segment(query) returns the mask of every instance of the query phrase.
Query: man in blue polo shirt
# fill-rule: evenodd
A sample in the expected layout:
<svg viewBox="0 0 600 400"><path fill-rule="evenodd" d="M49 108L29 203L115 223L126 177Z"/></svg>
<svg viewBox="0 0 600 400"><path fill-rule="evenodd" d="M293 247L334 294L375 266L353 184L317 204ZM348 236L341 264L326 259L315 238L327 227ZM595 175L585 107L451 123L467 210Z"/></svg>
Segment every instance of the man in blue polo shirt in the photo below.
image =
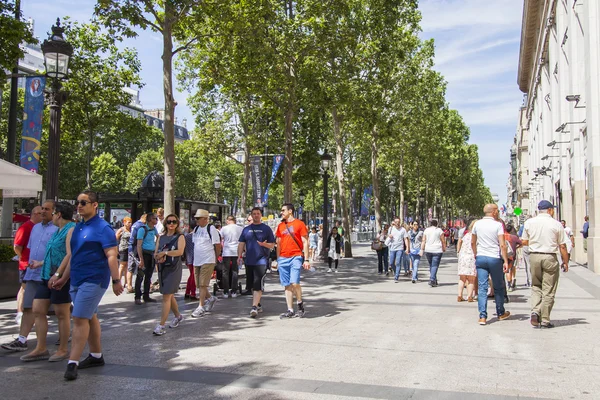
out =
<svg viewBox="0 0 600 400"><path fill-rule="evenodd" d="M49 286L59 290L70 277L71 281L71 288L70 293L73 303L73 310L72 314L74 322L71 351L67 368L64 376L66 380L75 380L78 375L76 370L104 365L101 346L101 332L100 323L97 316L97 308L112 279L112 286L114 294L119 296L123 291L118 271L118 251L116 238L114 232L109 223L98 217L97 213L98 203L98 197L96 193L91 191L84 191L77 198L77 210L84 221L77 224L67 238L67 256L56 273L49 282ZM80 359L87 341L91 354L79 364Z"/></svg>

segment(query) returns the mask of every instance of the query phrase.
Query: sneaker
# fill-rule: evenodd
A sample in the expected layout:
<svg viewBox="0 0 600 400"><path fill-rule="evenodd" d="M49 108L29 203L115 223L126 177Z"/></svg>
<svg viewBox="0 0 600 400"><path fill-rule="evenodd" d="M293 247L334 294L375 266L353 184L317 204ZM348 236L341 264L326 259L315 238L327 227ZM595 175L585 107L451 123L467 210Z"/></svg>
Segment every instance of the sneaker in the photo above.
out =
<svg viewBox="0 0 600 400"><path fill-rule="evenodd" d="M337 273L338 273L338 269L335 269L334 272Z"/></svg>
<svg viewBox="0 0 600 400"><path fill-rule="evenodd" d="M530 322L533 327L536 328L540 327L540 318L539 314L538 314L534 312L534 313L531 314L531 317Z"/></svg>
<svg viewBox="0 0 600 400"><path fill-rule="evenodd" d="M387 272L385 272L385 276L389 276L389 271Z"/></svg>
<svg viewBox="0 0 600 400"><path fill-rule="evenodd" d="M77 369L78 371L78 367L77 364L73 363L69 363L67 366L66 373L65 371L64 378L67 380L71 381L77 379L78 374Z"/></svg>
<svg viewBox="0 0 600 400"><path fill-rule="evenodd" d="M486 318L479 318L479 325L486 325Z"/></svg>
<svg viewBox="0 0 600 400"><path fill-rule="evenodd" d="M261 304L259 302L257 309L258 312L261 313L263 312L263 308Z"/></svg>
<svg viewBox="0 0 600 400"><path fill-rule="evenodd" d="M156 299L150 298L145 298L144 301L146 303L156 303L157 301Z"/></svg>
<svg viewBox="0 0 600 400"><path fill-rule="evenodd" d="M280 317L280 319L290 319L295 317L297 315L291 310L287 310L286 312L281 314Z"/></svg>
<svg viewBox="0 0 600 400"><path fill-rule="evenodd" d="M166 332L165 327L160 325L158 323L153 332L153 335L157 336L161 336L165 334Z"/></svg>
<svg viewBox="0 0 600 400"><path fill-rule="evenodd" d="M504 297L504 303L510 303L510 300L507 294L505 294Z"/></svg>
<svg viewBox="0 0 600 400"><path fill-rule="evenodd" d="M11 342L1 345L2 348L6 350L14 352L18 352L27 351L28 349L27 342L23 343L22 343L17 339L16 339Z"/></svg>
<svg viewBox="0 0 600 400"><path fill-rule="evenodd" d="M204 307L200 306L199 306L192 312L191 317L196 318L197 318L205 316L206 312Z"/></svg>
<svg viewBox="0 0 600 400"><path fill-rule="evenodd" d="M256 318L258 314L258 310L256 306L253 306L250 312L250 317L252 318Z"/></svg>
<svg viewBox="0 0 600 400"><path fill-rule="evenodd" d="M505 311L505 313L499 316L498 317L499 320L505 320L509 318L511 314L510 313L509 311Z"/></svg>
<svg viewBox="0 0 600 400"><path fill-rule="evenodd" d="M234 298L238 297L238 294L235 292L232 293L231 292L229 297L231 298Z"/></svg>
<svg viewBox="0 0 600 400"><path fill-rule="evenodd" d="M555 327L555 325L551 323L547 323L545 324L541 324L540 327L542 329L550 329Z"/></svg>
<svg viewBox="0 0 600 400"><path fill-rule="evenodd" d="M175 328L179 326L180 324L184 319L183 315L179 314L181 315L178 317L173 318L173 319L169 325L170 328Z"/></svg>
<svg viewBox="0 0 600 400"><path fill-rule="evenodd" d="M23 312L18 312L15 318L15 322L19 327L21 324L23 314Z"/></svg>
<svg viewBox="0 0 600 400"><path fill-rule="evenodd" d="M299 318L303 318L305 314L305 310L304 305L303 303L299 304L298 305L298 309L296 313L296 316Z"/></svg>
<svg viewBox="0 0 600 400"><path fill-rule="evenodd" d="M413 279L412 282L414 284L416 284L416 280Z"/></svg>
<svg viewBox="0 0 600 400"><path fill-rule="evenodd" d="M212 311L217 300L218 299L214 296L211 296L207 301L205 305L205 311L209 312ZM232 296L233 298L233 293Z"/></svg>
<svg viewBox="0 0 600 400"><path fill-rule="evenodd" d="M512 286L509 286L508 291L510 292L514 292L514 286L510 285Z"/></svg>
<svg viewBox="0 0 600 400"><path fill-rule="evenodd" d="M99 359L94 357L90 355L89 354L88 357L81 362L80 363L78 368L81 369L103 366L106 364L102 355Z"/></svg>
<svg viewBox="0 0 600 400"><path fill-rule="evenodd" d="M137 305L141 305L143 304L141 299L137 298L135 300L135 304Z"/></svg>
<svg viewBox="0 0 600 400"><path fill-rule="evenodd" d="M327 273L331 273L332 271L332 270L330 267L327 271Z"/></svg>

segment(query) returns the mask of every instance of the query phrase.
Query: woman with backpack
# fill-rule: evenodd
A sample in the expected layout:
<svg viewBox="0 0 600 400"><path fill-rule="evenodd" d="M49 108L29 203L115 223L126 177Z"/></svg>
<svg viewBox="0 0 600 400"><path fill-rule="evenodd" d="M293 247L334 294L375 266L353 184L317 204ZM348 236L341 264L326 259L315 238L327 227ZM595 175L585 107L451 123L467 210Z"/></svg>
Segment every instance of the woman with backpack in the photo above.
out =
<svg viewBox="0 0 600 400"><path fill-rule="evenodd" d="M184 318L179 311L178 305L174 295L178 291L182 276L182 264L181 257L184 253L185 249L185 237L181 234L179 226L179 218L174 214L170 214L164 220L164 227L159 238L156 243L154 257L158 266L158 271L160 287L160 292L163 296L162 303L162 312L160 322L154 329L153 334L157 336L166 334L165 325L170 312L173 311L175 317L168 326L171 328L176 328Z"/></svg>
<svg viewBox="0 0 600 400"><path fill-rule="evenodd" d="M332 263L335 262L335 273L339 272L338 271L338 264L340 256L341 250L341 237L337 227L333 227L330 234L327 238L326 242L326 251L328 255L328 264L329 266L328 273L332 272Z"/></svg>

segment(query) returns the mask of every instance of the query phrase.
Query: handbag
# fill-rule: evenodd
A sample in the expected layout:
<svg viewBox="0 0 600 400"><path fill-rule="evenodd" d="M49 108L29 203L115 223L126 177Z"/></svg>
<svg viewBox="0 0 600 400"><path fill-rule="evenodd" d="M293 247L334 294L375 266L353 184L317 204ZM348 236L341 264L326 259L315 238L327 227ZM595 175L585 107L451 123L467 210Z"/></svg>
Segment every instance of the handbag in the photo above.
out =
<svg viewBox="0 0 600 400"><path fill-rule="evenodd" d="M174 266L177 262L179 257L170 256L166 256L164 262L160 263L160 266L164 268L165 267L170 267ZM174 244L178 241L180 235L176 235L176 237L174 238L168 243L161 248L160 251L164 251L169 249Z"/></svg>
<svg viewBox="0 0 600 400"><path fill-rule="evenodd" d="M378 251L383 249L383 244L378 240L374 240L371 245L372 250Z"/></svg>

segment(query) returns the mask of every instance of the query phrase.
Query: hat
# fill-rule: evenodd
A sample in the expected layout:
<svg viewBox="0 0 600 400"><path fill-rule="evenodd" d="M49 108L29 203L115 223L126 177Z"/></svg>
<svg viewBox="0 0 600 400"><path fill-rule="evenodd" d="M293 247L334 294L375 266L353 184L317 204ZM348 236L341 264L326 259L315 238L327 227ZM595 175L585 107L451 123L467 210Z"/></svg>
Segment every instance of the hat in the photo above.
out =
<svg viewBox="0 0 600 400"><path fill-rule="evenodd" d="M209 212L206 210L202 209L198 209L195 214L194 218L209 217Z"/></svg>
<svg viewBox="0 0 600 400"><path fill-rule="evenodd" d="M549 209L554 208L556 207L550 202L546 200L543 200L539 202L538 206L538 210L545 210Z"/></svg>

